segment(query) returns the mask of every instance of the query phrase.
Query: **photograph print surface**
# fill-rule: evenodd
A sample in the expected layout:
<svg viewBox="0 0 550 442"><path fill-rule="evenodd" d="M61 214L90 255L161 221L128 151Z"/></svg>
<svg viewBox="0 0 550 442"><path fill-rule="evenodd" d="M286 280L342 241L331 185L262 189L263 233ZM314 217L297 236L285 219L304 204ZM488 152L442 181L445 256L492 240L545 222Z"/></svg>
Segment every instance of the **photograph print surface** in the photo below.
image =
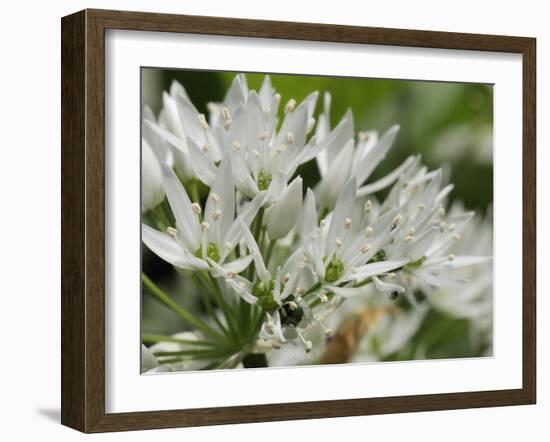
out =
<svg viewBox="0 0 550 442"><path fill-rule="evenodd" d="M493 90L492 85L419 81L141 68L141 130L142 352L141 373L149 373L437 359L492 356L493 350Z"/></svg>

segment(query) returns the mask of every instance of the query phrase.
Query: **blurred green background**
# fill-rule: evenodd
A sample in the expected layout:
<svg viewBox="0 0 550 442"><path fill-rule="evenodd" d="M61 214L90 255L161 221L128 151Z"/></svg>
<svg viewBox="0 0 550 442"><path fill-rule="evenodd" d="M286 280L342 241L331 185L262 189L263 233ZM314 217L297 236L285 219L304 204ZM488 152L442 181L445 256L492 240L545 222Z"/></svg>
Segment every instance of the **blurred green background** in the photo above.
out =
<svg viewBox="0 0 550 442"><path fill-rule="evenodd" d="M491 85L400 80L290 75L271 75L273 87L283 96L279 112L291 97L299 102L315 89L320 92L316 113L322 112L323 94L327 90L332 94L331 125L335 125L350 107L354 113L355 131L377 130L380 134L394 124L401 125L401 131L392 149L371 177L370 182L386 174L412 154L422 154L423 162L431 168L444 167L446 179L456 185L450 198L463 201L466 208L483 214L492 203L493 195L492 134L493 108L493 89ZM142 68L142 101L158 115L162 104L162 91L168 90L173 80L180 82L199 111L207 114L207 102L221 102L236 73ZM476 356L483 352L484 348L471 348L467 337L470 332L468 321L450 318L433 310L411 343L398 354L389 356L388 360L411 359L418 345L423 345L426 358ZM144 249L143 264L145 272L184 305L191 309L200 308L198 297L189 295L193 288L187 285L186 278L177 278L174 269ZM170 334L181 331L183 326L176 317L163 307L144 297L142 331L146 333ZM315 182L317 173L315 162L311 162L299 171L306 181ZM249 88L259 90L265 74L247 74Z"/></svg>

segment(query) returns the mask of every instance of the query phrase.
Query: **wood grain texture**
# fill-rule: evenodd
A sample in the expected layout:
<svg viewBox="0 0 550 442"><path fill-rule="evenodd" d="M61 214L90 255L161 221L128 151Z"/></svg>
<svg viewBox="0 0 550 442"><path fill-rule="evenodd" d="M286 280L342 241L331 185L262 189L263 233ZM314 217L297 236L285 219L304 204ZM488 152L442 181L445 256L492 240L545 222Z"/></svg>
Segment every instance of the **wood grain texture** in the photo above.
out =
<svg viewBox="0 0 550 442"><path fill-rule="evenodd" d="M84 432L114 431L331 417L526 404L534 404L536 396L535 314L536 246L535 65L536 48L534 38L501 36L281 22L115 11L87 10L62 18L62 423ZM105 413L105 162L105 67L104 34L106 29L116 29L220 35L297 40L520 53L523 58L523 385L521 389L474 392L248 406L109 414Z"/></svg>

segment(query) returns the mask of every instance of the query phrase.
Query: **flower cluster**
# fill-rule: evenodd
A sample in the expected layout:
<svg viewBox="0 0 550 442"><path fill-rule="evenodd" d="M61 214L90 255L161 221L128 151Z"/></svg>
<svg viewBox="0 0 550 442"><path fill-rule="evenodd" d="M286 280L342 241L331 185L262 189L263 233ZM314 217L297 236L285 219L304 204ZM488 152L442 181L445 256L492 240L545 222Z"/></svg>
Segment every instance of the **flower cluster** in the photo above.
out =
<svg viewBox="0 0 550 442"><path fill-rule="evenodd" d="M143 119L142 208L144 216L142 239L147 248L195 282L210 318L203 320L180 307L173 307L195 331L163 339L150 339L158 361L153 366L184 368L201 367L218 368L249 364L248 355L265 353L293 343L310 352L313 346L310 334L321 329L328 338L334 332L326 325L329 317L349 298L373 295L392 300L403 297L416 306L415 291L436 295L440 288L462 286L466 283L456 270L487 262L491 257L475 255L457 246L473 214L455 208L446 214L446 199L453 185L445 185L441 170L429 171L418 157L411 156L391 173L373 182L368 179L390 149L400 130L396 125L380 136L375 132L355 132L352 111L348 111L336 126L330 127L330 94L325 92L323 112L315 117L318 93L311 93L299 104L292 98L281 106L281 97L274 89L267 75L259 91L249 90L245 76L237 74L222 103L209 103L209 116L199 113L181 85L175 82L163 96L163 106L158 118L146 108ZM306 182L301 173L301 165L316 161L320 179L315 183ZM165 305L172 306L173 302L144 275L144 283ZM379 191L386 189L387 197L380 201Z"/></svg>

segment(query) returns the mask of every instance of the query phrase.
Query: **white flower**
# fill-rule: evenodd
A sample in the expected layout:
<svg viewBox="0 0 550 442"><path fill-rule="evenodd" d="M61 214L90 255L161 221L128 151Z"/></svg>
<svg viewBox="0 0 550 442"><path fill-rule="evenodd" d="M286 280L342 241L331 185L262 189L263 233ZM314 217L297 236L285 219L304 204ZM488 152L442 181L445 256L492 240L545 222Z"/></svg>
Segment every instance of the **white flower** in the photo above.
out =
<svg viewBox="0 0 550 442"><path fill-rule="evenodd" d="M163 184L176 221L176 228L169 228L167 233L160 232L144 224L142 228L142 237L145 244L161 258L177 267L188 270L209 270L207 257L218 263L223 263L239 242L241 231L239 223L250 223L263 202L265 195L261 195L241 212L240 220L235 220L235 194L230 160L225 159L207 198L203 216L203 209L196 203L192 203L176 175L169 167L163 166L162 174ZM246 256L223 265L229 271L239 273L251 263L251 257Z"/></svg>
<svg viewBox="0 0 550 442"><path fill-rule="evenodd" d="M335 143L344 127L345 120L326 136L322 143L316 143L314 136L308 143L307 136L314 120L313 115L318 93L311 93L297 106L291 99L285 107L285 116L278 131L276 129L277 111L281 98L273 89L267 75L259 92L248 91L245 76L237 75L223 103L209 103L210 115L208 124L205 116L199 113L189 100L181 85L173 84L170 94L164 94L164 106L163 113L166 127L148 120L145 124L179 152L191 169L183 172L184 177L196 177L210 187L217 174L217 164L223 156L232 156L234 181L239 191L251 198L268 189L272 197L265 200L266 204L271 204L280 196L280 192L273 191L287 183L300 165L314 158L323 150Z"/></svg>
<svg viewBox="0 0 550 442"><path fill-rule="evenodd" d="M394 210L379 219L371 226L365 225L365 220L354 216L357 188L356 181L353 176L345 185L336 202L336 206L328 221L310 233L311 241L306 242L305 253L316 275L323 287L339 296L352 296L364 293L364 287L353 287L352 283L370 278L404 266L409 260L400 256L392 260L372 261L377 253L392 237L391 219L396 215ZM316 225L316 220L306 220L305 224ZM313 211L309 211L310 216L314 216ZM311 203L306 200L306 206Z"/></svg>
<svg viewBox="0 0 550 442"><path fill-rule="evenodd" d="M377 132L361 132L356 143L353 122L353 114L349 109L341 122L341 129L326 147L318 152L316 159L321 176L321 180L316 191L319 198L320 207L329 210L333 208L344 185L350 176L356 176L359 196L365 196L376 192L394 183L405 169L409 167L413 161L411 157L389 174L373 183L363 185L386 155L392 145L399 131L399 125L392 126L379 140ZM317 142L322 144L329 136L330 122L330 93L325 93L325 103L324 112L319 118L316 133Z"/></svg>

